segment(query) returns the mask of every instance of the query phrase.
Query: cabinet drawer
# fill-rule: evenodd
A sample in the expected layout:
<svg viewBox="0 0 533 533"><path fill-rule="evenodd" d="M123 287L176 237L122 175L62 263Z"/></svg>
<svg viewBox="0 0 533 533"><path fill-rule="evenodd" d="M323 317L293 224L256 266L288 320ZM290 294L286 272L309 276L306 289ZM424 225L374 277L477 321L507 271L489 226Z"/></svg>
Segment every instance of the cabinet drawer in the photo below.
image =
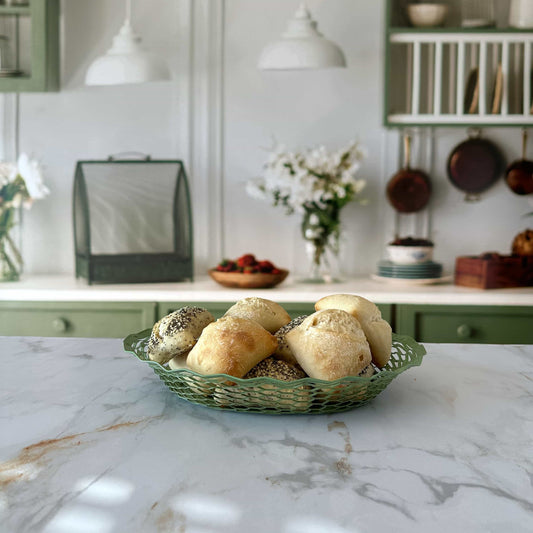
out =
<svg viewBox="0 0 533 533"><path fill-rule="evenodd" d="M421 342L461 343L528 344L533 344L533 307L504 307L468 306L434 306L400 305L397 309L397 326L400 333L409 335Z"/></svg>
<svg viewBox="0 0 533 533"><path fill-rule="evenodd" d="M0 335L80 337L110 337L121 338L131 333L152 327L155 320L156 303L147 303L83 302L0 302Z"/></svg>

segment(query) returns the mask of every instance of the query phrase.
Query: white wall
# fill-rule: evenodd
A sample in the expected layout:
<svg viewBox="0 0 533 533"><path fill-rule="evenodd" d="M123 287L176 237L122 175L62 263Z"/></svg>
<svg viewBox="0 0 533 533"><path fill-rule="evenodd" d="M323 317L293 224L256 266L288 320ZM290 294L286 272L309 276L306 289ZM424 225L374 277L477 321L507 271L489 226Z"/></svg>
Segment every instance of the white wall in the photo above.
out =
<svg viewBox="0 0 533 533"><path fill-rule="evenodd" d="M20 95L20 149L37 155L44 163L51 196L38 204L25 216L23 241L27 273L73 272L71 192L75 162L80 159L103 158L112 153L134 150L157 156L183 158L188 166L194 198L196 265L200 273L222 256L236 256L249 251L295 270L301 263L302 249L297 218L286 217L282 211L245 196L244 182L259 173L273 138L294 149L320 144L336 148L354 137L363 141L370 154L359 175L367 180L368 207L347 206L343 218L348 240L343 262L346 273L371 273L393 231L393 214L384 197L385 184L398 165L397 132L386 132L381 125L382 79L382 29L384 1L342 0L311 0L307 1L323 33L344 48L349 67L341 70L305 72L259 72L255 66L262 47L280 35L299 0L134 0L134 24L148 46L169 61L174 80L138 86L85 88L82 77L91 61L106 49L123 20L123 2L118 0L64 0L62 4L63 28L63 65L61 93ZM526 199L512 194L501 180L475 204L464 203L462 194L446 180L445 160L452 147L467 136L463 129L448 129L435 132L438 152L432 177L434 188L430 221L438 259L451 270L456 255L494 250L507 253L514 234L528 226L522 214L532 209ZM519 155L520 134L519 130L486 130L485 135L498 142L510 161ZM5 97L4 115L8 121L13 97ZM411 221L403 221L407 232Z"/></svg>

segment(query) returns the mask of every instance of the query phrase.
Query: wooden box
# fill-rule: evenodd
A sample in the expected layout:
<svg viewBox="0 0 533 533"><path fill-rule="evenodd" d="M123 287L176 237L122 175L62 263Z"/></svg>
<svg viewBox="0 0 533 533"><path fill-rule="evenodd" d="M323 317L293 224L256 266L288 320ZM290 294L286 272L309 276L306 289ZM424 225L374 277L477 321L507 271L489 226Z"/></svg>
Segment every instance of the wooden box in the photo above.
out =
<svg viewBox="0 0 533 533"><path fill-rule="evenodd" d="M455 271L455 285L484 289L488 289L533 286L533 256L517 256L515 255L507 256L496 254L485 254L481 256L464 256L456 258Z"/></svg>

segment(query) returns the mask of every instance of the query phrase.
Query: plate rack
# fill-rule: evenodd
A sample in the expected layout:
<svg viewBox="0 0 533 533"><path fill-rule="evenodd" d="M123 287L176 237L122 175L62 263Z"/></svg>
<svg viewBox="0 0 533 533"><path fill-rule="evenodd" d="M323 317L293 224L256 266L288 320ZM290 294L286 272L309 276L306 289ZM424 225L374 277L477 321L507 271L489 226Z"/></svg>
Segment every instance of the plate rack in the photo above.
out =
<svg viewBox="0 0 533 533"><path fill-rule="evenodd" d="M533 125L532 103L533 87L531 62L532 58L533 33L513 30L491 31L416 31L406 28L391 28L387 35L385 114L384 121L387 126L512 126L525 127Z"/></svg>

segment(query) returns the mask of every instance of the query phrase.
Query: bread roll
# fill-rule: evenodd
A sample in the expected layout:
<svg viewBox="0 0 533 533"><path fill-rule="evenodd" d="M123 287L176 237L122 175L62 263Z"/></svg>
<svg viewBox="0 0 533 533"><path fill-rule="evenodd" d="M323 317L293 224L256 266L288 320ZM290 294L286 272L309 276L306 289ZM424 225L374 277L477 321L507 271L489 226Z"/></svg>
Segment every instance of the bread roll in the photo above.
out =
<svg viewBox="0 0 533 533"><path fill-rule="evenodd" d="M150 359L159 363L164 364L174 357L185 355L194 345L202 332L204 327L215 320L212 314L204 308L193 306L186 306L167 315L160 320L153 326L147 349L147 352Z"/></svg>
<svg viewBox="0 0 533 533"><path fill-rule="evenodd" d="M221 373L241 378L257 364L273 353L277 346L277 339L256 322L250 319L231 316L226 316L208 325L203 331L198 341L187 356L187 368L202 374L217 374Z"/></svg>
<svg viewBox="0 0 533 533"><path fill-rule="evenodd" d="M344 311L336 309L328 309L316 312L304 320L302 324L286 334L286 339L291 350L299 364L310 377L325 380L333 380L348 376L356 376L371 363L371 354L368 342L359 322L351 315Z"/></svg>
<svg viewBox="0 0 533 533"><path fill-rule="evenodd" d="M301 316L292 320L274 333L278 341L278 346L274 354L277 359L282 360L292 365L298 365L297 361L288 345L285 338L287 333L302 323L308 316Z"/></svg>
<svg viewBox="0 0 533 533"><path fill-rule="evenodd" d="M253 320L260 324L265 329L271 333L275 332L283 326L289 323L291 319L289 315L282 306L272 301L266 299L255 297L248 297L238 301L231 307L227 311L224 316L234 316Z"/></svg>
<svg viewBox="0 0 533 533"><path fill-rule="evenodd" d="M249 371L244 377L246 379L261 377L267 377L283 381L292 381L308 377L300 367L297 367L285 361L276 359L275 357L268 357L260 362Z"/></svg>
<svg viewBox="0 0 533 533"><path fill-rule="evenodd" d="M171 359L168 363L170 369L175 370L187 368L186 360L189 352L188 352L184 355L177 356Z"/></svg>
<svg viewBox="0 0 533 533"><path fill-rule="evenodd" d="M362 370L358 375L360 377L370 377L375 374L375 370L371 363L369 365Z"/></svg>
<svg viewBox="0 0 533 533"><path fill-rule="evenodd" d="M217 387L213 397L219 406L230 407L257 407L271 409L285 408L289 411L301 412L307 410L310 404L309 388L304 384L287 387L281 385L269 383L259 383L253 386L243 386L245 385ZM260 362L243 377L247 379L261 377L267 377L286 382L294 381L307 377L301 369L273 357L268 357Z"/></svg>
<svg viewBox="0 0 533 533"><path fill-rule="evenodd" d="M360 323L363 329L371 349L373 363L380 368L384 367L390 359L392 346L392 331L391 327L382 317L379 308L372 302L360 296L348 294L337 294L324 297L315 303L315 309L318 311L328 309L340 309L346 311L357 319Z"/></svg>

